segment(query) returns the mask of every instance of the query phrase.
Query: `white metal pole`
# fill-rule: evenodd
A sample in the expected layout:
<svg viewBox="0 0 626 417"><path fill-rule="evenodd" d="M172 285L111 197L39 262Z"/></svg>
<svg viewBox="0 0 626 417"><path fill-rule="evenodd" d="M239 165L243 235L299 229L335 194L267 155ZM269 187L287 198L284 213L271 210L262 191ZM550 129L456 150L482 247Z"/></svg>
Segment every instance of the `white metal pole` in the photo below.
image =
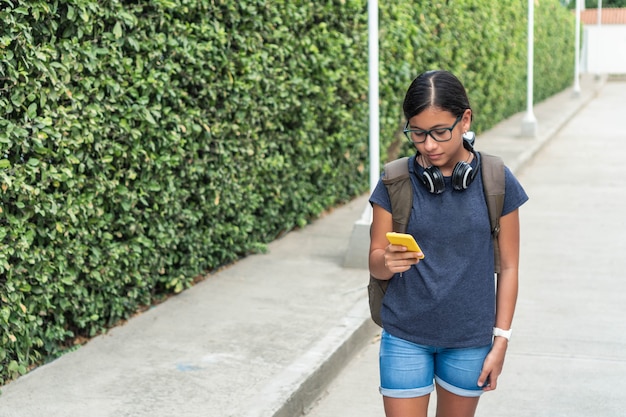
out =
<svg viewBox="0 0 626 417"><path fill-rule="evenodd" d="M368 0L368 31L369 53L369 114L370 118L369 135L370 180L370 194L374 190L380 175L380 171L379 120L379 68L378 63L379 59L378 18L378 4L377 0Z"/></svg>
<svg viewBox="0 0 626 417"><path fill-rule="evenodd" d="M601 26L602 16L602 0L598 0L597 13L597 24L599 28Z"/></svg>
<svg viewBox="0 0 626 417"><path fill-rule="evenodd" d="M379 136L379 74L378 62L379 58L378 31L378 0L368 0L368 26L369 60L368 64L369 78L369 132L370 196L377 184L380 175ZM344 267L351 268L368 268L370 232L374 212L368 201L360 219L355 222L348 248L344 257Z"/></svg>
<svg viewBox="0 0 626 417"><path fill-rule="evenodd" d="M529 137L533 137L536 135L537 123L533 110L533 104L534 60L534 0L528 0L528 26L527 47L528 51L527 62L527 110L522 122L522 136Z"/></svg>
<svg viewBox="0 0 626 417"><path fill-rule="evenodd" d="M575 72L573 92L577 97L580 93L580 84L579 80L580 74L580 26L581 0L576 0L575 38Z"/></svg>

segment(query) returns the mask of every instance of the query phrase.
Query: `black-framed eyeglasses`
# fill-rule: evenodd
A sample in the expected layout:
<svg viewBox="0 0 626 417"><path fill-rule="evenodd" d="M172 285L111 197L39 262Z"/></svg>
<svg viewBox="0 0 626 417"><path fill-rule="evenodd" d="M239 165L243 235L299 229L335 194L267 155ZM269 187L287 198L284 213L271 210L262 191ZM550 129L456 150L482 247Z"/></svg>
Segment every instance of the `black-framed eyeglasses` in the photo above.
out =
<svg viewBox="0 0 626 417"><path fill-rule="evenodd" d="M408 121L403 131L405 135L409 140L415 144L419 144L424 143L429 135L437 142L446 142L452 139L452 132L458 122L462 119L463 115L459 115L456 119L453 125L450 127L445 128L441 127L429 130L413 129L409 129L409 123Z"/></svg>

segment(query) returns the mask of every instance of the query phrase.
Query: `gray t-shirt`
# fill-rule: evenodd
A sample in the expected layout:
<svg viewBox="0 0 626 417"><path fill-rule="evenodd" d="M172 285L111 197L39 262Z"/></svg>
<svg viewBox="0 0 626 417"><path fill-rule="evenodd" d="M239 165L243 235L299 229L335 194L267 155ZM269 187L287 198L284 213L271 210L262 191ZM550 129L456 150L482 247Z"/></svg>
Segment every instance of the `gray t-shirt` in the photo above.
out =
<svg viewBox="0 0 626 417"><path fill-rule="evenodd" d="M423 168L415 163L415 158L409 158L409 169L414 193L413 204L407 232L414 236L426 257L401 275L397 274L391 279L383 301L381 316L385 330L395 336L419 344L437 347L456 348L484 346L491 343L495 316L495 286L493 256L493 246L487 209L480 172L466 190L460 191L453 190L450 177L445 177L446 187L442 194L431 194L416 176L423 174ZM512 212L528 200L528 196L509 169L505 168L505 198L502 216ZM385 186L380 180L370 198L370 203L378 205L391 213L391 203ZM475 158L472 165L475 170L477 162Z"/></svg>

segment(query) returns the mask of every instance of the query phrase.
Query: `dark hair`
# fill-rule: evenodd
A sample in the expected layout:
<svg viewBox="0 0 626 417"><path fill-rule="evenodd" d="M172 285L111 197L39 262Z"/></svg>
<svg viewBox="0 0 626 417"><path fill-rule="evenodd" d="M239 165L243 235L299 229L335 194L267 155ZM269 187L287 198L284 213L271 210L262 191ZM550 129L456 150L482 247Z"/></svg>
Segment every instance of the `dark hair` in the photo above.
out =
<svg viewBox="0 0 626 417"><path fill-rule="evenodd" d="M455 116L461 116L466 109L471 109L465 88L459 80L451 72L440 70L434 70L423 73L413 80L406 93L403 105L404 114L407 120L420 113L430 107L435 107L445 111L448 111Z"/></svg>

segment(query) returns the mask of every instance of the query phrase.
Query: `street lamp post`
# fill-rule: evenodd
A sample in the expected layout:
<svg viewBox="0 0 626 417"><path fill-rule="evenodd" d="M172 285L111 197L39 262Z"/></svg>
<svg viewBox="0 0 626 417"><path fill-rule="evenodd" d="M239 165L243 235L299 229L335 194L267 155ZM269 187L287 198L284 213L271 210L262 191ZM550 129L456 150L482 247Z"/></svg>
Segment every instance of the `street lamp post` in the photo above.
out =
<svg viewBox="0 0 626 417"><path fill-rule="evenodd" d="M371 194L377 184L380 173L380 157L379 132L380 128L379 113L379 68L378 63L379 59L378 18L378 0L368 0L368 40L369 46L368 51L369 57L368 61L369 81L369 155L370 173L369 178ZM372 220L372 208L368 201L360 219L355 222L351 236L347 252L345 253L343 265L348 268L368 268L368 252L370 237L369 233Z"/></svg>
<svg viewBox="0 0 626 417"><path fill-rule="evenodd" d="M534 0L528 0L528 39L527 76L527 110L522 122L522 136L527 137L535 137L537 130L537 121L534 115L533 108L533 86L534 74L533 70L534 62Z"/></svg>
<svg viewBox="0 0 626 417"><path fill-rule="evenodd" d="M576 8L575 31L575 71L573 91L574 96L577 97L580 95L580 80L579 82L580 74L580 15L581 9L580 0L576 0Z"/></svg>
<svg viewBox="0 0 626 417"><path fill-rule="evenodd" d="M378 4L377 0L368 0L368 15L369 71L369 114L370 118L369 135L370 180L370 193L373 191L378 181L380 165L379 130L379 72L378 63L379 59L378 32Z"/></svg>
<svg viewBox="0 0 626 417"><path fill-rule="evenodd" d="M602 0L598 0L597 9L597 35L600 39L601 35L602 13ZM595 76L596 80L600 79L600 75L599 71L598 71Z"/></svg>

